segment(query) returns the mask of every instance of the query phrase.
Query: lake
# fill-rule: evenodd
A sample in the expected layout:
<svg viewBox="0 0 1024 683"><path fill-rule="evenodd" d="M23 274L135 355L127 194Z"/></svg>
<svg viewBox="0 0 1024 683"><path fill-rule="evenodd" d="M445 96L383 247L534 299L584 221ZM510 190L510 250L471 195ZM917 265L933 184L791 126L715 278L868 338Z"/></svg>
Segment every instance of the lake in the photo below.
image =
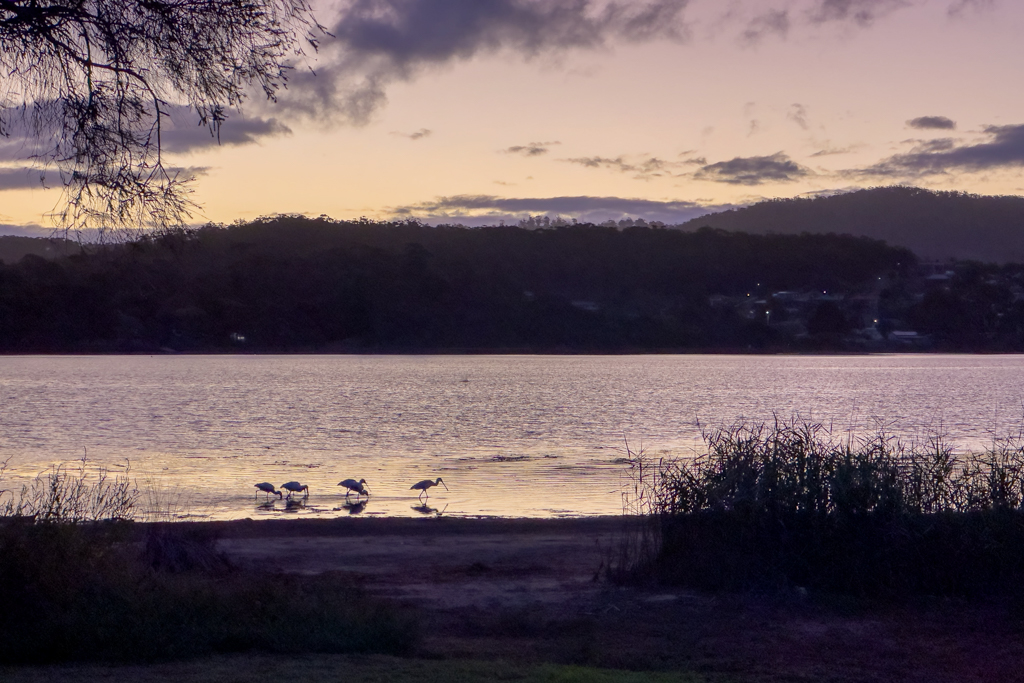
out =
<svg viewBox="0 0 1024 683"><path fill-rule="evenodd" d="M691 455L700 445L701 429L781 418L830 423L835 433L867 434L882 427L911 441L941 433L959 448L983 448L995 438L1020 432L1024 419L1024 356L904 355L834 356L644 355L627 356L12 356L0 357L0 458L9 460L0 488L13 489L57 462L81 459L119 471L127 464L150 503L193 518L222 519L284 515L488 515L542 517L621 513L625 443L655 455ZM266 480L277 485L294 479L310 486L304 507L261 506L252 485ZM364 477L372 494L364 509L347 508L339 480ZM408 488L414 481L442 476L449 489L434 488L426 506Z"/></svg>

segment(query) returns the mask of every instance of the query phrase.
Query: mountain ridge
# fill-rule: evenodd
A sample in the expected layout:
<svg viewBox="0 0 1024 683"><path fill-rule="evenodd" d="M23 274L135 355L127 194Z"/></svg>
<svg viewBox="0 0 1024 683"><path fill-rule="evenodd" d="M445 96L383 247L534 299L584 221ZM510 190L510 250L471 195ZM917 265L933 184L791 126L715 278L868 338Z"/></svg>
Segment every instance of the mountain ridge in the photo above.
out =
<svg viewBox="0 0 1024 683"><path fill-rule="evenodd" d="M833 233L867 237L886 241L890 245L909 248L922 259L943 261L951 259L1001 263L1024 263L1024 197L1011 195L991 196L952 191L936 191L904 186L886 186L821 197L766 200L747 207L710 214L693 219L676 227L689 231L705 227L754 234L770 234Z"/></svg>

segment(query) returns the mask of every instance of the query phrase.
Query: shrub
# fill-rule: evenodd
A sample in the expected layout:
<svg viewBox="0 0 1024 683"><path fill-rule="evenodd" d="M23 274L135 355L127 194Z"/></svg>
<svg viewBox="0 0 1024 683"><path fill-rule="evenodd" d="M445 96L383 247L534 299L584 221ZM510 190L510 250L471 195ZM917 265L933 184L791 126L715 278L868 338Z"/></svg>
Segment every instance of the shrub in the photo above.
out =
<svg viewBox="0 0 1024 683"><path fill-rule="evenodd" d="M45 663L74 660L132 661L203 656L211 653L253 651L288 653L311 652L336 653L367 652L403 653L411 647L414 637L412 625L392 610L369 598L343 577L329 574L313 577L268 574L231 569L224 560L212 562L214 537L192 532L185 523L178 528L162 528L147 541L139 542L136 524L110 523L11 525L0 527L0 597L11 618L0 621L0 663Z"/></svg>

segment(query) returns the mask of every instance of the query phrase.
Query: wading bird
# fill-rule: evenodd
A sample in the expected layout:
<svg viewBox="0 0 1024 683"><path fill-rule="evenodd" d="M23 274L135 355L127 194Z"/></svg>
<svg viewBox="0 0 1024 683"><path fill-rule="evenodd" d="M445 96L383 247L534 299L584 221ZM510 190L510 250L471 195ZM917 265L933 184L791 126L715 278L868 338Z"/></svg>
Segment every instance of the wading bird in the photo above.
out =
<svg viewBox="0 0 1024 683"><path fill-rule="evenodd" d="M420 497L422 497L425 493L429 499L428 489L439 484L444 486L447 491L448 489L440 477L435 480L423 480L414 484L410 488L410 490L421 490Z"/></svg>
<svg viewBox="0 0 1024 683"><path fill-rule="evenodd" d="M296 481L293 481L282 484L281 488L290 491L289 498L294 494L301 491L305 492L304 497L308 497L308 485L303 485Z"/></svg>
<svg viewBox="0 0 1024 683"><path fill-rule="evenodd" d="M353 479L347 479L339 482L338 486L342 486L349 490L346 493L346 497L354 491L359 495L365 495L369 496L369 493L363 485L367 483L365 479L361 479L357 481Z"/></svg>
<svg viewBox="0 0 1024 683"><path fill-rule="evenodd" d="M271 483L266 482L262 482L254 485L258 490L256 493L256 497L258 497L258 493L261 491L265 493L268 500L269 500L269 495L274 494L278 495L280 500L282 493L275 488Z"/></svg>

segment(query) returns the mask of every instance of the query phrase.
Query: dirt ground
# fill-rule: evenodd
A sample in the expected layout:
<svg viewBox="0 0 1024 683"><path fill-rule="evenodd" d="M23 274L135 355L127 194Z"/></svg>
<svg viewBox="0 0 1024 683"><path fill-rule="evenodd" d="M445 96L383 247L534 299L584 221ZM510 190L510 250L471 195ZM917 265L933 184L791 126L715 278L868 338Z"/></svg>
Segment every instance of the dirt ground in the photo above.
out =
<svg viewBox="0 0 1024 683"><path fill-rule="evenodd" d="M686 670L732 681L1024 681L1024 618L1020 606L998 602L910 599L898 604L882 604L801 593L764 595L707 595L661 586L617 586L608 580L605 571L628 535L629 523L620 518L534 520L440 519L360 519L233 522L218 525L219 547L238 565L273 571L310 573L345 572L377 595L405 606L419 618L424 636L418 655L428 659L500 659L509 661L565 663L638 670Z"/></svg>

